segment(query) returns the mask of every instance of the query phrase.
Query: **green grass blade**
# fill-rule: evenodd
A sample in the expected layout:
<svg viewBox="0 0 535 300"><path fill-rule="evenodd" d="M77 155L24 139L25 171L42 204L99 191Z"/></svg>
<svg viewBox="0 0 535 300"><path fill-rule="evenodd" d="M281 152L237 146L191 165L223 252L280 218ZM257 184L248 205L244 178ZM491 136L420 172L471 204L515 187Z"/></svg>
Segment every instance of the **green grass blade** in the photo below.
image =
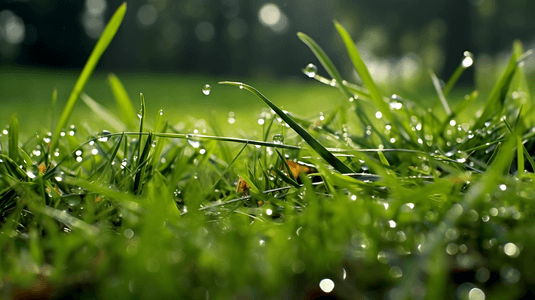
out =
<svg viewBox="0 0 535 300"><path fill-rule="evenodd" d="M141 108L137 116L138 116L140 120L139 131L139 135L137 149L135 153L134 151L134 156L140 157L141 153L141 146L143 134L145 117L145 101L143 93L140 93L140 96ZM138 160L137 165L138 165L142 162Z"/></svg>
<svg viewBox="0 0 535 300"><path fill-rule="evenodd" d="M115 118L115 116L104 107L94 100L91 97L84 93L81 93L80 97L83 102L99 117L109 125L115 131L125 131L127 127L123 123Z"/></svg>
<svg viewBox="0 0 535 300"><path fill-rule="evenodd" d="M307 35L299 31L297 34L300 40L304 42L311 50L318 59L323 66L331 77L336 80L338 86L342 92L344 96L348 99L352 97L352 95L346 87L342 84L343 80L339 72L330 59L319 45L311 38Z"/></svg>
<svg viewBox="0 0 535 300"><path fill-rule="evenodd" d="M280 170L275 168L275 169L272 170L285 182L295 187L299 187L300 186L295 180L291 178L283 172ZM288 173L291 174L291 172Z"/></svg>
<svg viewBox="0 0 535 300"><path fill-rule="evenodd" d="M503 102L509 89L510 84L517 68L517 64L516 61L518 57L515 53L513 53L506 68L501 77L497 83L492 90L486 102L485 106L481 115L476 121L472 127L473 130L481 128L485 121L493 115L501 111L503 106Z"/></svg>
<svg viewBox="0 0 535 300"><path fill-rule="evenodd" d="M219 182L223 177L223 176L230 168L241 154L246 148L248 144L244 144L240 151L238 153L232 160L222 173L221 173L219 177L214 183L205 193L205 197L207 197L215 188Z"/></svg>
<svg viewBox="0 0 535 300"><path fill-rule="evenodd" d="M443 107L445 111L448 116L452 114L452 112L447 101L440 85L440 82L438 78L435 73L431 70L429 70L429 73L433 83L435 89L437 93Z"/></svg>
<svg viewBox="0 0 535 300"><path fill-rule="evenodd" d="M19 142L19 131L20 131L18 119L16 115L17 114L13 114L10 120L9 127L8 138L8 142L9 156L13 161L18 162L19 162L19 155L20 157L18 144Z"/></svg>
<svg viewBox="0 0 535 300"><path fill-rule="evenodd" d="M126 10L126 1L118 8L108 23L103 32L84 67L73 89L61 114L52 138L50 149L55 149L59 141L61 131L68 121L71 115L77 100L79 97L102 55L114 37L124 17Z"/></svg>
<svg viewBox="0 0 535 300"><path fill-rule="evenodd" d="M108 159L103 170L98 179L102 182L105 177L109 169L110 170L111 169L113 162L116 157L122 141L125 135L124 136L124 132L119 138L113 148L112 147L111 155Z"/></svg>
<svg viewBox="0 0 535 300"><path fill-rule="evenodd" d="M127 93L123 85L119 79L114 73L108 75L108 81L118 109L119 109L122 120L122 122L128 126L128 127L133 129L137 120L136 116L136 112L133 107L132 102Z"/></svg>
<svg viewBox="0 0 535 300"><path fill-rule="evenodd" d="M283 165L288 174L288 177L294 182L296 182L296 179L291 170L284 156L277 150L279 149L275 149L275 150Z"/></svg>
<svg viewBox="0 0 535 300"><path fill-rule="evenodd" d="M142 192L143 182L146 176L146 170L148 163L149 154L152 147L153 136L152 133L149 133L142 152L137 165L139 170L136 175L134 183L134 194L139 194Z"/></svg>
<svg viewBox="0 0 535 300"><path fill-rule="evenodd" d="M383 101L383 98L371 76L356 47L354 42L349 34L341 24L335 21L335 26L343 41L352 62L362 81L369 91L371 97L383 115L388 121L393 122L393 117L388 105L388 104Z"/></svg>
<svg viewBox="0 0 535 300"><path fill-rule="evenodd" d="M291 128L295 130L297 134L303 138L312 148L318 154L330 164L334 168L341 173L353 173L353 170L346 165L336 157L330 152L313 137L302 127L298 124L289 116L256 89L248 85L238 82L231 82L225 81L223 82L219 82L220 84L224 84L236 86L245 89L255 95L263 101L281 117Z"/></svg>
<svg viewBox="0 0 535 300"><path fill-rule="evenodd" d="M465 51L463 57L463 59L450 78L444 87L442 91L445 97L446 96L447 96L455 84L464 72L468 67L472 66L473 62L473 55L470 51Z"/></svg>

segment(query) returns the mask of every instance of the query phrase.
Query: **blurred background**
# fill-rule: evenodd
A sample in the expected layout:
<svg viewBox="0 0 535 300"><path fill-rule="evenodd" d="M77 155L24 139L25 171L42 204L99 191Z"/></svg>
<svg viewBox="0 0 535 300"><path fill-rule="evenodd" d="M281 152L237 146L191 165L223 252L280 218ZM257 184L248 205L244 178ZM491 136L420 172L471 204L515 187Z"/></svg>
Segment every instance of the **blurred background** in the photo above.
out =
<svg viewBox="0 0 535 300"><path fill-rule="evenodd" d="M214 74L283 77L300 75L300 69L315 59L307 48L295 37L298 30L307 33L322 46L344 72L352 72L339 37L331 21L336 19L346 27L358 45L378 81L412 77L423 67L430 68L443 77L452 73L462 59L463 51L470 50L480 59L492 60L496 55L509 50L514 39L521 39L527 48L533 48L535 39L535 1L529 0L412 0L400 1L388 0L366 1L333 0L329 1L294 0L290 1L236 0L142 0L128 1L128 12L118 34L101 61L99 69L117 70ZM122 1L116 0L0 0L0 57L3 65L33 66L78 69L82 67L109 18Z"/></svg>
<svg viewBox="0 0 535 300"><path fill-rule="evenodd" d="M410 92L423 86L433 89L427 70L431 69L445 81L462 61L464 50L474 53L474 67L467 70L459 83L486 92L494 83L500 67L509 55L513 40L518 39L524 43L525 49L535 48L535 0L404 0L351 1L347 0L313 1L309 0L141 0L129 1L126 16L116 36L102 58L86 90L98 101L105 102L112 99L110 93L103 94L102 82L92 85L93 80L106 80L98 74L117 72L134 98L141 92L148 93L155 105L165 106L176 102L178 95L186 112L199 113L198 109L186 110L186 106L199 101L201 87L206 83L215 84L216 79L251 80L256 84L272 80L287 82L313 81L303 75L301 70L310 62L320 65L311 52L295 35L300 31L306 33L318 42L349 81L359 81L332 21L336 19L349 31L376 81L383 86L385 94L396 86ZM0 0L0 87L4 93L1 102L22 106L26 100L42 99L49 102L52 88L58 87L60 101L66 99L77 75L83 66L106 23L122 0ZM289 91L299 88L280 85L281 95L294 97ZM534 74L535 66L532 59L526 62L525 69L528 74ZM178 76L183 76L181 90L174 86ZM319 96L325 90L300 89ZM195 84L195 98L184 91ZM188 82L193 78L200 78L198 83ZM271 87L260 86L264 92ZM8 112L3 112L0 117L5 118ZM320 75L328 75L320 68Z"/></svg>

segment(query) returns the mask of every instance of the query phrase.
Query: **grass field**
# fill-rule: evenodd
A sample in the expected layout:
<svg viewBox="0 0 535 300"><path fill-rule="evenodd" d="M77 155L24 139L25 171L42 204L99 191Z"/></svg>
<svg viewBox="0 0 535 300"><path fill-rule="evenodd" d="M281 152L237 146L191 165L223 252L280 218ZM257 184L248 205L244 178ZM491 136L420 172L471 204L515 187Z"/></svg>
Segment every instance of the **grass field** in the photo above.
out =
<svg viewBox="0 0 535 300"><path fill-rule="evenodd" d="M8 299L110 299L444 299L516 299L532 297L535 289L534 242L535 117L529 87L533 78L525 76L522 64L531 55L515 42L509 62L499 74L489 74L489 78L499 78L485 96L475 91L455 91L455 75L443 87L435 77L435 95L424 92L421 100L386 96L385 87L377 86L344 27L334 24L346 47L349 60L362 79L362 86L346 83L318 44L303 32L297 35L313 52L328 75L308 71L309 76L328 85L260 80L216 82L227 78L119 74L119 79L100 74L90 75L121 22L127 7L123 5L114 14L77 81L71 73L44 74L43 70L1 70L2 121L8 123L0 138L0 297ZM205 83L213 87L208 97L201 92ZM462 63L458 69L460 75L470 65ZM49 108L57 97L55 113Z"/></svg>
<svg viewBox="0 0 535 300"><path fill-rule="evenodd" d="M136 102L142 92L145 96L149 120L153 120L161 108L170 122L177 123L187 121L191 118L200 119L215 118L225 121L231 111L235 113L235 124L227 129L243 128L255 122L264 106L260 101L256 101L249 95L245 95L238 90L218 85L217 81L243 79L224 77L216 78L204 75L185 75L144 73L117 73L131 99ZM57 87L58 93L57 113L59 113L75 83L78 74L74 71L17 68L13 69L0 68L0 88L3 92L2 99L3 108L0 114L0 119L5 126L13 113L17 113L20 119L26 121L21 123L24 132L37 129L32 127L41 127L44 121L50 123L52 116L51 98L53 89ZM331 87L309 80L299 70L295 70L297 75L301 74L302 79L287 80L261 79L253 79L247 82L261 89L268 95L279 102L287 110L303 116L313 116L318 114L317 107L324 107L330 110L344 100L337 91ZM98 73L93 75L84 92L116 114L118 112L107 79L108 73ZM87 120L88 107L80 101L74 111L72 122L77 125L77 120ZM212 86L211 94L207 96L202 93L202 88L206 83ZM222 122L221 126L226 130L227 125ZM95 122L99 119L91 117Z"/></svg>

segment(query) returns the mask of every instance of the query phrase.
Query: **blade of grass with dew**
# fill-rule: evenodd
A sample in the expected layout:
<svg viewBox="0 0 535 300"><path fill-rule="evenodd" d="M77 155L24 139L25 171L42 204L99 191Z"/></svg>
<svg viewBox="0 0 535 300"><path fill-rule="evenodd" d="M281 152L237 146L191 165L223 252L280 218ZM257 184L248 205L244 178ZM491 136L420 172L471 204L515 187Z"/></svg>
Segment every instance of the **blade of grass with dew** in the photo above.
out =
<svg viewBox="0 0 535 300"><path fill-rule="evenodd" d="M153 168L156 168L160 162L160 158L162 154L163 148L164 150L165 139L157 138L155 136L154 141L156 144L153 154L151 166L152 165ZM167 131L168 125L167 120L163 125L159 131L159 132L163 132Z"/></svg>
<svg viewBox="0 0 535 300"><path fill-rule="evenodd" d="M486 101L483 111L479 118L477 119L472 127L472 131L475 131L475 129L481 128L484 123L488 119L493 115L502 111L503 106L503 102L509 89L510 84L517 68L517 62L516 64L517 57L516 53L513 52L510 59L508 64L502 75L498 81L495 85Z"/></svg>
<svg viewBox="0 0 535 300"><path fill-rule="evenodd" d="M165 139L161 139L157 137L153 137L153 143L155 143L151 164L152 168L156 167L160 159L161 154L163 150L163 146L165 141ZM154 131L156 132L160 132L164 133L167 131L168 123L163 121L163 110L160 110L157 115L156 120L154 127Z"/></svg>
<svg viewBox="0 0 535 300"><path fill-rule="evenodd" d="M525 154L533 169L534 171L535 169L535 163L531 157L529 153L525 147L520 136L518 136L517 139L517 149L516 147L517 155L517 167L518 173L520 176L524 175L525 167L524 162L525 162L524 158L524 154ZM503 121L510 133L512 134L517 127L519 122L520 117L522 108L518 114L518 115L515 126L514 128L509 125L505 117Z"/></svg>
<svg viewBox="0 0 535 300"><path fill-rule="evenodd" d="M470 51L465 51L463 54L463 59L452 75L447 82L442 90L444 96L447 96L455 84L459 79L464 72L468 67L472 66L473 62L473 55Z"/></svg>
<svg viewBox="0 0 535 300"><path fill-rule="evenodd" d="M99 183L100 182L109 182L109 180L104 180L105 177L109 170L111 170L111 167L119 149L122 141L125 135L123 133L116 142L116 143L112 149L110 157L108 158L103 170L100 174L98 178Z"/></svg>
<svg viewBox="0 0 535 300"><path fill-rule="evenodd" d="M141 107L139 112L137 115L140 121L139 126L139 134L137 146L136 150L132 153L132 161L136 164L136 168L140 163L139 158L141 154L141 147L143 135L145 116L145 101L143 93L140 93L140 101ZM138 159L139 160L135 161L134 157L137 157Z"/></svg>
<svg viewBox="0 0 535 300"><path fill-rule="evenodd" d="M255 95L263 101L281 117L291 128L295 130L297 134L303 138L312 148L315 152L328 162L334 168L341 173L352 173L354 171L337 158L322 145L304 129L272 102L257 90L249 85L237 82L231 82L225 81L223 82L219 82L220 84L224 84L236 86L245 89Z"/></svg>
<svg viewBox="0 0 535 300"><path fill-rule="evenodd" d="M275 149L276 152L284 167L288 174L288 177L294 182L296 182L296 179L291 170L283 155L277 150L279 149Z"/></svg>
<svg viewBox="0 0 535 300"><path fill-rule="evenodd" d="M0 154L0 159L4 160L3 161L3 164L9 172L11 177L16 178L19 180L27 180L27 175L18 165L15 161L13 161L10 157L3 154Z"/></svg>
<svg viewBox="0 0 535 300"><path fill-rule="evenodd" d="M144 183L144 180L147 174L146 170L149 162L148 160L150 151L152 147L153 136L150 132L144 144L143 151L138 159L137 168L137 172L135 176L133 191L134 191L134 194L139 194L142 192L142 188Z"/></svg>
<svg viewBox="0 0 535 300"><path fill-rule="evenodd" d="M285 182L295 187L300 187L300 185L298 183L283 172L281 170L274 168L273 171ZM291 174L291 173L292 172L288 173Z"/></svg>
<svg viewBox="0 0 535 300"><path fill-rule="evenodd" d="M521 42L515 41L513 45L513 52L518 56L517 63L518 67L512 80L510 90L512 91L510 99L513 105L518 108L518 107L522 106L524 112L521 116L525 116L532 113L533 107L531 101L531 96L525 70L519 66L523 65L522 58L530 55L529 51L524 53L524 49ZM526 126L529 124L525 124Z"/></svg>
<svg viewBox="0 0 535 300"><path fill-rule="evenodd" d="M297 34L300 40L307 45L326 70L331 77L338 83L338 86L345 98L348 99L352 97L352 95L344 85L342 84L343 80L339 72L330 59L319 45L311 38L307 35L299 31Z"/></svg>
<svg viewBox="0 0 535 300"><path fill-rule="evenodd" d="M126 125L120 121L116 119L114 115L101 105L86 94L82 92L80 96L81 100L100 118L110 126L115 131L126 131Z"/></svg>
<svg viewBox="0 0 535 300"><path fill-rule="evenodd" d="M357 49L356 50L355 44L349 34L341 24L335 21L334 24L345 45L346 49L355 68L364 84L367 88L369 92L371 97L380 111L387 120L393 123L394 122L392 114L387 103L383 99L383 98L371 76Z"/></svg>
<svg viewBox="0 0 535 300"><path fill-rule="evenodd" d="M452 114L452 112L446 99L441 87L440 81L439 80L435 73L430 69L428 71L433 83L435 89L443 107L445 111L448 116Z"/></svg>
<svg viewBox="0 0 535 300"><path fill-rule="evenodd" d="M223 176L230 168L241 154L244 151L248 144L246 143L240 150L237 155L236 155L225 169L220 175L219 177L214 183L205 193L205 197L212 191L213 191L219 182L223 177Z"/></svg>
<svg viewBox="0 0 535 300"><path fill-rule="evenodd" d="M51 152L55 149L59 141L63 127L66 125L73 111L75 104L102 55L111 42L123 20L126 10L126 1L118 8L106 26L102 34L96 44L75 84L75 85L60 116L58 123L54 132L50 146Z"/></svg>
<svg viewBox="0 0 535 300"><path fill-rule="evenodd" d="M15 113L11 117L9 124L8 141L9 156L13 161L18 163L20 154L19 153L19 131L20 131L18 119Z"/></svg>
<svg viewBox="0 0 535 300"><path fill-rule="evenodd" d="M132 129L134 128L137 119L136 116L136 112L133 107L132 102L119 78L114 74L110 73L108 77L108 81L118 109L122 118L122 122Z"/></svg>
<svg viewBox="0 0 535 300"><path fill-rule="evenodd" d="M503 146L500 152L487 172L482 175L479 181L469 188L459 203L453 204L451 208L447 211L442 221L445 226L437 226L431 229L427 235L424 242L421 246L421 251L415 251L419 254L412 258L412 262L407 263L407 270L403 272L404 276L396 287L392 290L390 299L406 299L410 298L410 291L413 285L415 279L420 278L426 267L428 259L437 251L443 251L440 247L445 241L444 235L446 231L454 227L463 213L470 210L476 203L479 200L492 191L503 177L502 175L509 166L513 157L513 150L516 144L516 136L519 134L515 131L512 138L507 141Z"/></svg>

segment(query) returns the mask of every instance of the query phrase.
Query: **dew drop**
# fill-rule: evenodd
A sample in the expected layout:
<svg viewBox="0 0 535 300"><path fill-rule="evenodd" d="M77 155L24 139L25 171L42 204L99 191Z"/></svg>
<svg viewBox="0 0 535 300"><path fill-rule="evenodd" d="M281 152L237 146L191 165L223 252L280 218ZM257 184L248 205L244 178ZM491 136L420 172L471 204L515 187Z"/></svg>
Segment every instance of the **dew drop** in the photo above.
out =
<svg viewBox="0 0 535 300"><path fill-rule="evenodd" d="M403 273L401 268L397 266L392 266L389 272L389 274L394 278L398 278L402 277Z"/></svg>
<svg viewBox="0 0 535 300"><path fill-rule="evenodd" d="M336 80L337 79L332 79L330 85L334 87L335 87L337 83Z"/></svg>
<svg viewBox="0 0 535 300"><path fill-rule="evenodd" d="M392 100L389 104L389 105L391 109L400 110L403 106L401 102L393 101Z"/></svg>
<svg viewBox="0 0 535 300"><path fill-rule="evenodd" d="M481 289L477 288L473 288L469 291L468 296L469 300L485 300L485 294Z"/></svg>
<svg viewBox="0 0 535 300"><path fill-rule="evenodd" d="M204 86L202 90L202 93L205 95L209 95L211 91L211 86L208 84L204 85Z"/></svg>
<svg viewBox="0 0 535 300"><path fill-rule="evenodd" d="M504 247L504 252L506 255L514 258L518 256L520 252L518 247L513 243L506 243Z"/></svg>
<svg viewBox="0 0 535 300"><path fill-rule="evenodd" d="M319 286L323 292L328 293L332 292L335 286L334 282L330 279L326 278L320 281Z"/></svg>
<svg viewBox="0 0 535 300"><path fill-rule="evenodd" d="M463 53L464 57L462 61L462 66L463 68L467 68L471 66L472 66L473 62L473 54L471 52L467 51L466 51Z"/></svg>
<svg viewBox="0 0 535 300"><path fill-rule="evenodd" d="M316 66L314 64L310 63L305 67L304 73L309 77L312 78L316 75L318 70Z"/></svg>
<svg viewBox="0 0 535 300"><path fill-rule="evenodd" d="M77 130L75 126L76 125L71 125L70 128L69 133L68 131L69 136L74 136L76 134Z"/></svg>
<svg viewBox="0 0 535 300"><path fill-rule="evenodd" d="M379 111L378 111L375 113L375 117L378 119L382 118L382 113Z"/></svg>
<svg viewBox="0 0 535 300"><path fill-rule="evenodd" d="M111 132L107 130L102 130L104 131L100 132L98 136L99 136L98 141L102 142L106 142L110 139L111 133Z"/></svg>
<svg viewBox="0 0 535 300"><path fill-rule="evenodd" d="M283 144L284 140L284 138L281 134L277 134L273 136L273 142L276 144Z"/></svg>

